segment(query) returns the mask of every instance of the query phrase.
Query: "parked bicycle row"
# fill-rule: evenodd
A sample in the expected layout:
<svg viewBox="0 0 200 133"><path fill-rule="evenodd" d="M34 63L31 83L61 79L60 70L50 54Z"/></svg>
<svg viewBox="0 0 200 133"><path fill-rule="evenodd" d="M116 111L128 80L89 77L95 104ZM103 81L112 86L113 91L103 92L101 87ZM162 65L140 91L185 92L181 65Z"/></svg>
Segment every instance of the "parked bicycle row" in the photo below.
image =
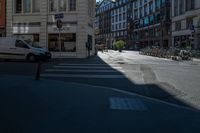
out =
<svg viewBox="0 0 200 133"><path fill-rule="evenodd" d="M200 50L191 50L180 48L176 48L173 50L172 48L168 48L167 50L167 48L151 47L146 47L148 48L141 49L139 53L143 55L154 56L154 57L165 58L171 58L177 60L191 60L193 58L200 58Z"/></svg>

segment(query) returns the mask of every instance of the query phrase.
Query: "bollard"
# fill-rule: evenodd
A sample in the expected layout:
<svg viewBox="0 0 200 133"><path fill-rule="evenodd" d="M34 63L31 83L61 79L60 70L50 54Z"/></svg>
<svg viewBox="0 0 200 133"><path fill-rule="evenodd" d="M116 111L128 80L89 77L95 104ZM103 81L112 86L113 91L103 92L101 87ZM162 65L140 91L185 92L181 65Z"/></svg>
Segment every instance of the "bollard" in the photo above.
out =
<svg viewBox="0 0 200 133"><path fill-rule="evenodd" d="M42 62L40 60L37 65L37 70L35 80L40 80L40 75Z"/></svg>

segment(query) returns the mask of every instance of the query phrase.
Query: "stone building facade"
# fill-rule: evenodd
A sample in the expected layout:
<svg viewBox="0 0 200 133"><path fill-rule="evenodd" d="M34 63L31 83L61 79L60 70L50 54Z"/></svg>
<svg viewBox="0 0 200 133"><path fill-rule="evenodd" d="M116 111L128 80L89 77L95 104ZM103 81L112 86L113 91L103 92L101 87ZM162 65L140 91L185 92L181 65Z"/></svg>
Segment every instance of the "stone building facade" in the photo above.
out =
<svg viewBox="0 0 200 133"><path fill-rule="evenodd" d="M1 37L5 36L6 32L5 34L6 30L6 24L5 17L6 17L5 10L6 12L5 6L6 2L5 4L6 1L4 0L0 0L0 37Z"/></svg>
<svg viewBox="0 0 200 133"><path fill-rule="evenodd" d="M31 41L35 45L49 49L55 57L59 57L66 58L70 57L73 58L86 58L89 54L93 54L94 52L95 39L94 34L94 18L95 6L96 0L7 0L7 37L18 37L27 40ZM57 28L57 22L58 18L62 23L62 27Z"/></svg>
<svg viewBox="0 0 200 133"><path fill-rule="evenodd" d="M129 0L102 0L98 7L96 9L96 18L97 22L96 22L98 29L98 33L96 37L97 40L100 40L96 42L105 43L108 48L112 48L113 42L117 40L122 40L126 41L127 39L127 17L128 17L127 13L129 2Z"/></svg>
<svg viewBox="0 0 200 133"><path fill-rule="evenodd" d="M170 33L171 26L171 22L170 13L171 15L170 6L170 0L133 0L133 36L134 46L136 49L145 47L150 46L154 46L167 48L171 46L171 31Z"/></svg>
<svg viewBox="0 0 200 133"><path fill-rule="evenodd" d="M114 2L111 0L103 0L99 3L98 4L96 8L96 32L97 30L96 35L96 43L99 44L104 44L109 48L110 48L112 43L111 40L111 9L113 8Z"/></svg>
<svg viewBox="0 0 200 133"><path fill-rule="evenodd" d="M200 0L172 0L172 43L173 47L189 48L196 49L200 49Z"/></svg>

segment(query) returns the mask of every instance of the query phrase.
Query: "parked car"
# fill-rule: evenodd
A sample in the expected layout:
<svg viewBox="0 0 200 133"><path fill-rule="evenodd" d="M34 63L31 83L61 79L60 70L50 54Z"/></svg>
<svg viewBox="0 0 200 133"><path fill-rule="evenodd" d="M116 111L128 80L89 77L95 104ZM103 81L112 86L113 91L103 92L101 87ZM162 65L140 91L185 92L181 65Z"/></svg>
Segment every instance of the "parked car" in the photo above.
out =
<svg viewBox="0 0 200 133"><path fill-rule="evenodd" d="M0 38L0 59L20 59L29 61L33 62L38 60L45 61L51 59L51 53L45 49L41 48L37 48L33 46L32 46L27 42L21 39L5 37L4 38Z"/></svg>

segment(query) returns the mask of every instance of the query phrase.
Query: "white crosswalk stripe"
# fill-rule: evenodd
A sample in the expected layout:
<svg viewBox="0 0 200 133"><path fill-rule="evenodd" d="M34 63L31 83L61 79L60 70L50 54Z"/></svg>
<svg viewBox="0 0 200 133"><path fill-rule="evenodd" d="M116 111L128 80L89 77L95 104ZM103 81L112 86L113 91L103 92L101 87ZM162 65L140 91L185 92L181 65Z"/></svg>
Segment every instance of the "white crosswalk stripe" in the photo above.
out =
<svg viewBox="0 0 200 133"><path fill-rule="evenodd" d="M93 69L123 69L120 67L111 67L105 66L107 67L101 66L54 66L54 68L75 68L82 69L86 68Z"/></svg>
<svg viewBox="0 0 200 133"><path fill-rule="evenodd" d="M93 75L83 74L85 75L81 74L83 75L79 74L43 74L40 76L45 77L53 77L68 78L124 78L124 76L122 75Z"/></svg>
<svg viewBox="0 0 200 133"><path fill-rule="evenodd" d="M103 64L72 64L62 63L57 65L56 65L51 68L45 70L45 72L41 74L42 77L57 78L96 78L103 79L101 78L108 79L121 79L126 77L121 73L126 72L118 65L120 64L113 64L109 65Z"/></svg>
<svg viewBox="0 0 200 133"><path fill-rule="evenodd" d="M69 69L47 69L46 72L92 72L90 73L99 72L113 73L118 73L119 71L122 72L126 72L123 70L118 70L120 71L112 70L83 70Z"/></svg>
<svg viewBox="0 0 200 133"><path fill-rule="evenodd" d="M59 64L59 65L63 66L61 65L66 66L66 65L69 66L118 66L118 64L72 64L63 63Z"/></svg>

